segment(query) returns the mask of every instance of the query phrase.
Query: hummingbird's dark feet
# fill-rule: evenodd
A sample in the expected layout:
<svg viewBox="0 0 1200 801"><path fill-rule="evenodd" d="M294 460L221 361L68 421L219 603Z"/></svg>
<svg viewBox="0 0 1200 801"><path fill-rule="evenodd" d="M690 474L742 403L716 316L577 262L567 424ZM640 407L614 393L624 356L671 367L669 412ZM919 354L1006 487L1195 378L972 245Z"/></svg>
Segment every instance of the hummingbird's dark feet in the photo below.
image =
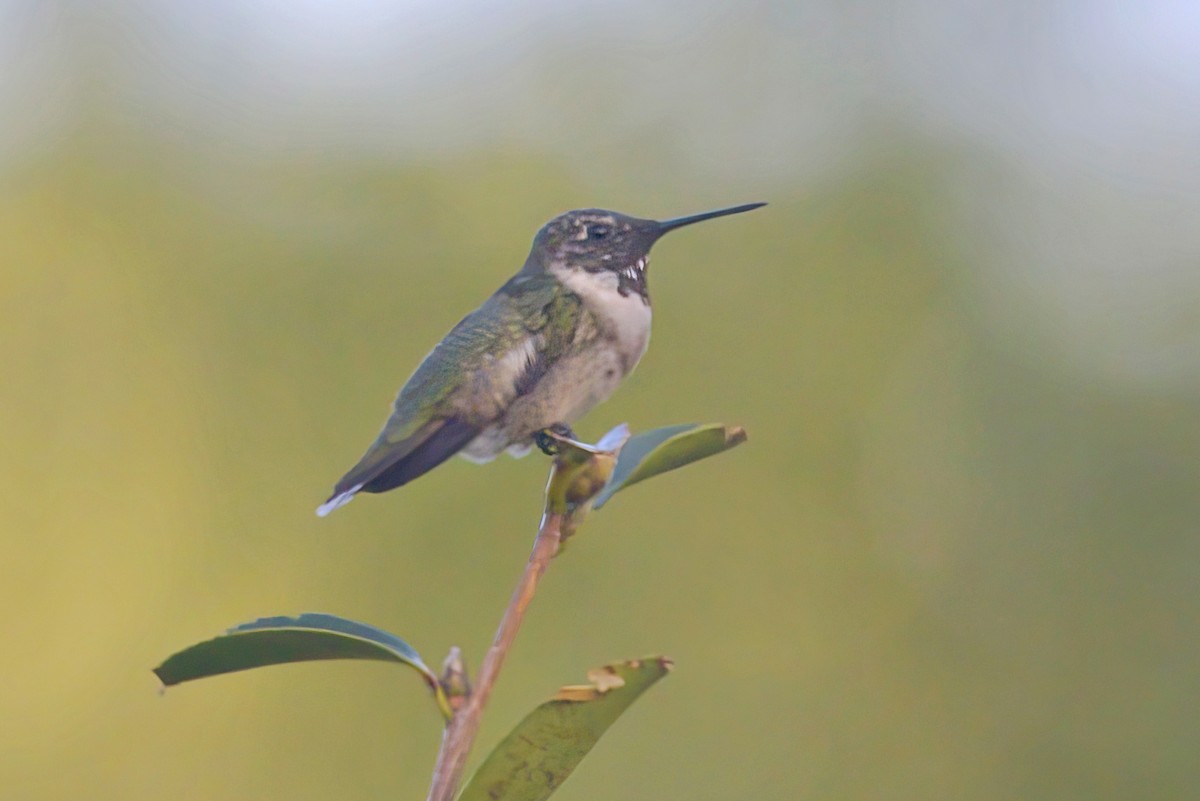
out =
<svg viewBox="0 0 1200 801"><path fill-rule="evenodd" d="M548 456L555 456L559 450L559 444L554 436L572 439L576 438L570 426L564 423L557 423L534 433L534 442L541 451Z"/></svg>

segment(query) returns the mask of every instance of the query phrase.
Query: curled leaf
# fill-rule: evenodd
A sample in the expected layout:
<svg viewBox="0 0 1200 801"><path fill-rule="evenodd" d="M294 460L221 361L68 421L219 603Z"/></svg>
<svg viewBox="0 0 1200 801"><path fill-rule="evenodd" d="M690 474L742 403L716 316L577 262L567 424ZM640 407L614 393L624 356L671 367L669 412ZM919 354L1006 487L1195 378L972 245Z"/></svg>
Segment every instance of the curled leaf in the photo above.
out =
<svg viewBox="0 0 1200 801"><path fill-rule="evenodd" d="M544 801L565 780L615 720L647 689L672 668L673 662L667 657L651 657L596 668L588 672L589 684L563 686L553 698L537 707L508 734L487 757L468 782L457 801Z"/></svg>
<svg viewBox="0 0 1200 801"><path fill-rule="evenodd" d="M165 687L196 679L271 665L335 659L361 659L407 664L419 673L433 692L443 715L449 719L450 710L438 678L422 660L418 653L402 639L375 627L329 614L309 613L294 617L281 616L264 618L229 629L224 635L189 647L171 656L153 670Z"/></svg>
<svg viewBox="0 0 1200 801"><path fill-rule="evenodd" d="M597 510L616 493L643 480L733 448L746 440L746 432L742 427L717 424L694 425L690 424L660 428L642 433L629 439L621 449L610 479L593 499L593 505Z"/></svg>
<svg viewBox="0 0 1200 801"><path fill-rule="evenodd" d="M616 465L618 453L629 438L629 429L624 423L610 431L594 446L547 431L547 436L554 440L558 449L546 491L547 509L557 513L582 516L590 506L592 499L607 483Z"/></svg>

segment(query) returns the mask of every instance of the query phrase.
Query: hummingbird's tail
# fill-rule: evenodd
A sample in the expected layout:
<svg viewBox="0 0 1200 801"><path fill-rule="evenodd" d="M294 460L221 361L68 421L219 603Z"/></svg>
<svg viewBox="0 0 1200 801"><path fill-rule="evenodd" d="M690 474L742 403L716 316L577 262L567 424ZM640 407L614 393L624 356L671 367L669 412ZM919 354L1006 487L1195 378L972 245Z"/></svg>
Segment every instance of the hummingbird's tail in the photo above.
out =
<svg viewBox="0 0 1200 801"><path fill-rule="evenodd" d="M427 426L419 433L401 443L376 442L358 463L336 485L329 499L315 510L318 516L323 517L352 500L358 492L380 493L403 485L422 475L456 454L478 435L479 429L457 418L439 420L437 426Z"/></svg>

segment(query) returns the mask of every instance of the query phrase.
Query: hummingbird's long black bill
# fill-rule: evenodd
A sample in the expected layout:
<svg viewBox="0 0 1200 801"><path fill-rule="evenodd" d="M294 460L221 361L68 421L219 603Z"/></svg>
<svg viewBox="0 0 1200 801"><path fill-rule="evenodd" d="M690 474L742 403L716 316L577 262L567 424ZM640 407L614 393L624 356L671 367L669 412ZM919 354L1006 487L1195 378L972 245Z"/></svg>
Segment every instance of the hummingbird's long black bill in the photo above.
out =
<svg viewBox="0 0 1200 801"><path fill-rule="evenodd" d="M659 222L658 227L659 236L675 229L695 223L719 217L750 211L768 205L764 202L758 202L715 210Z"/></svg>

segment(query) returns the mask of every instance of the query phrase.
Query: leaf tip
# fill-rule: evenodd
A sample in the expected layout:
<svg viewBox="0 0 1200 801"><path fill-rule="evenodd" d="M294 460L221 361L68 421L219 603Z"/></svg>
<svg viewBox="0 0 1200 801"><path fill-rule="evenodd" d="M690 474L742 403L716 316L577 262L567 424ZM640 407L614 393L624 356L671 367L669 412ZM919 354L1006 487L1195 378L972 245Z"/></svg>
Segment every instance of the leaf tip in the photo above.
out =
<svg viewBox="0 0 1200 801"><path fill-rule="evenodd" d="M165 662L151 671L160 683L158 690L160 695L164 694L167 688L178 683L178 681L167 669L167 663Z"/></svg>
<svg viewBox="0 0 1200 801"><path fill-rule="evenodd" d="M732 447L744 443L747 439L748 435L744 427L740 426L731 426L726 429L726 435L725 439L727 447Z"/></svg>

